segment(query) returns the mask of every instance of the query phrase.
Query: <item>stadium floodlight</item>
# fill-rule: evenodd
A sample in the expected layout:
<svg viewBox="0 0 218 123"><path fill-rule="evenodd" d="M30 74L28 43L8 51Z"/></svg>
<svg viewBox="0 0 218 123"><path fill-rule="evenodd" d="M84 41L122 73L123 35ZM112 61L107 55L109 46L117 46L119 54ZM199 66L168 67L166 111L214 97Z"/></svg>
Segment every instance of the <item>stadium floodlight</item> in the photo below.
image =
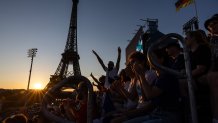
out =
<svg viewBox="0 0 218 123"><path fill-rule="evenodd" d="M27 91L29 91L29 88L31 75L33 62L33 58L36 57L36 53L38 49L36 48L31 48L33 49L29 49L28 52L28 57L32 58L31 59L31 64L29 74L28 84L27 87Z"/></svg>

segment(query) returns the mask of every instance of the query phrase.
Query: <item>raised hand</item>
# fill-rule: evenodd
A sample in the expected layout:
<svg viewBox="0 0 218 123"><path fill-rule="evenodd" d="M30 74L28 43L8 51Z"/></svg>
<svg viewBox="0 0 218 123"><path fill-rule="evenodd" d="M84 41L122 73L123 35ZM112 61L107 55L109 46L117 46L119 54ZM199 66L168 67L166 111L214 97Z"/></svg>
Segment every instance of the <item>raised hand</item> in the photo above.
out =
<svg viewBox="0 0 218 123"><path fill-rule="evenodd" d="M92 51L96 56L97 54L93 49Z"/></svg>
<svg viewBox="0 0 218 123"><path fill-rule="evenodd" d="M122 48L118 47L118 53L121 53L121 49Z"/></svg>
<svg viewBox="0 0 218 123"><path fill-rule="evenodd" d="M93 86L97 86L93 81L92 84Z"/></svg>

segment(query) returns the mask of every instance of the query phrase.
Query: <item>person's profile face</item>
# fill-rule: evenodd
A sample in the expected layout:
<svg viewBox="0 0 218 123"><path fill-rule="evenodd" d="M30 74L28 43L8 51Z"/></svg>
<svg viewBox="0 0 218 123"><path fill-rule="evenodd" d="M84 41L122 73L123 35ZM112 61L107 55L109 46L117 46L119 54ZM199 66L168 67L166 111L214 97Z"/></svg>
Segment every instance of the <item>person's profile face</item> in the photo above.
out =
<svg viewBox="0 0 218 123"><path fill-rule="evenodd" d="M209 29L212 34L218 34L218 20L214 21L212 21L208 26Z"/></svg>
<svg viewBox="0 0 218 123"><path fill-rule="evenodd" d="M128 61L128 65L131 69L137 61L134 59L129 59Z"/></svg>
<svg viewBox="0 0 218 123"><path fill-rule="evenodd" d="M189 35L191 34L187 34L185 40L185 42L187 46L191 46L194 39L192 39L194 38Z"/></svg>
<svg viewBox="0 0 218 123"><path fill-rule="evenodd" d="M167 46L166 51L169 56L172 56L173 52L173 47L171 46L169 47L168 48Z"/></svg>
<svg viewBox="0 0 218 123"><path fill-rule="evenodd" d="M133 61L128 60L128 64L127 62L125 70L127 76L133 77L134 75L133 71L132 70L133 65Z"/></svg>

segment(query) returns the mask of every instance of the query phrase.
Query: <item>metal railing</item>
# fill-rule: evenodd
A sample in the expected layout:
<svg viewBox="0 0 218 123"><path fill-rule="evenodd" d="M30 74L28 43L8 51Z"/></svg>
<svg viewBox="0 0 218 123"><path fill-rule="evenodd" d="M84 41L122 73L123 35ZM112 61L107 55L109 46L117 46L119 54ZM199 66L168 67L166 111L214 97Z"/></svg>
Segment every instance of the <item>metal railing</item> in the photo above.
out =
<svg viewBox="0 0 218 123"><path fill-rule="evenodd" d="M194 93L192 77L191 68L190 62L189 51L185 43L184 38L180 35L175 33L171 33L164 36L160 39L152 44L149 48L147 54L148 59L150 63L152 63L155 67L159 68L164 71L171 73L179 77L186 77L188 86L188 91L190 103L191 117L192 123L198 123L197 113L196 106L195 97ZM161 43L163 45L167 43L167 40L172 39L177 39L177 41L178 41L182 44L184 53L185 67L186 75L177 71L166 67L159 64L158 63L153 52L156 48L157 49L161 47Z"/></svg>

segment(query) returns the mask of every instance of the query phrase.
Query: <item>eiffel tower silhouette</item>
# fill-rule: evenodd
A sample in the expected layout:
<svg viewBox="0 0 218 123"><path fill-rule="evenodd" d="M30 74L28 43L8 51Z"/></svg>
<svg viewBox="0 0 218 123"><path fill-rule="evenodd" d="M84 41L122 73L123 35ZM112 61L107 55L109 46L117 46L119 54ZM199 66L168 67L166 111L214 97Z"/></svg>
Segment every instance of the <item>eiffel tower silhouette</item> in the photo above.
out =
<svg viewBox="0 0 218 123"><path fill-rule="evenodd" d="M50 80L50 81L47 85L45 89L48 89L52 87L59 82L64 79L70 76L81 76L81 74L79 62L80 56L79 58L77 43L77 9L79 1L80 0L71 0L73 1L73 5L71 15L70 25L68 35L66 44L64 52L62 55L62 58L54 75L51 75ZM70 65L73 65L73 71L69 71L68 69Z"/></svg>

